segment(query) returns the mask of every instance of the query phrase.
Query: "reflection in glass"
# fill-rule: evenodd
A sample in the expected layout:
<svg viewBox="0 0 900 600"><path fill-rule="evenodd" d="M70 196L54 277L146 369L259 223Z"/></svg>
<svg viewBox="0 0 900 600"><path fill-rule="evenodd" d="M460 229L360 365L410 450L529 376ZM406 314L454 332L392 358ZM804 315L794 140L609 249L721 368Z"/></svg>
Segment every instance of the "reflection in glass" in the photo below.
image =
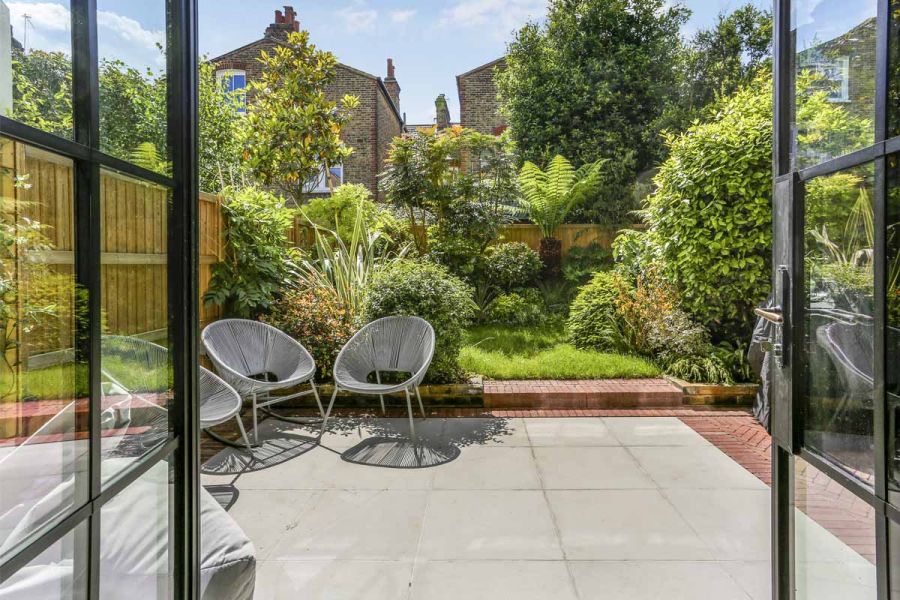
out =
<svg viewBox="0 0 900 600"><path fill-rule="evenodd" d="M53 134L70 139L73 135L71 38L68 2L32 6L23 2L9 3L0 2L0 114Z"/></svg>
<svg viewBox="0 0 900 600"><path fill-rule="evenodd" d="M101 373L104 411L102 424L104 431L102 454L104 458L104 477L113 478L125 462L109 460L122 457L136 460L167 440L171 433L168 405L172 397L168 326L167 249L167 222L169 195L168 190L104 169L101 174L101 306L103 321L103 335L101 343Z"/></svg>
<svg viewBox="0 0 900 600"><path fill-rule="evenodd" d="M122 2L118 0L98 0L98 33L100 112L100 145L102 151L160 173L169 174L170 169L166 133L167 120L165 34L165 2L161 0L146 0L139 2Z"/></svg>
<svg viewBox="0 0 900 600"><path fill-rule="evenodd" d="M794 122L794 152L795 168L802 169L874 144L875 84L876 0L859 0L849 3L844 0L795 0L792 4L792 30L795 47L796 92Z"/></svg>
<svg viewBox="0 0 900 600"><path fill-rule="evenodd" d="M891 18L891 23L889 43L889 67L887 79L888 85L888 103L887 107L888 127L887 138L900 136L900 0L892 0L889 11Z"/></svg>
<svg viewBox="0 0 900 600"><path fill-rule="evenodd" d="M0 598L5 599L54 600L79 600L87 598L87 538L87 523L82 523L55 543L0 585Z"/></svg>
<svg viewBox="0 0 900 600"><path fill-rule="evenodd" d="M840 598L844 600L874 600L876 596L876 575L875 558L876 548L875 511L871 506L801 458L794 457L794 537L796 600L814 600L822 598Z"/></svg>
<svg viewBox="0 0 900 600"><path fill-rule="evenodd" d="M101 511L100 576L100 597L134 600L162 600L173 597L173 575L172 562L173 554L170 550L170 530L173 512L173 488L168 464L161 460L104 506ZM123 466L115 470L127 467L127 459L110 459L124 462Z"/></svg>
<svg viewBox="0 0 900 600"><path fill-rule="evenodd" d="M807 350L805 444L846 468L851 475L871 483L874 467L873 411L874 301L874 167L869 165L811 180L806 184L806 224L804 240L805 272L805 342Z"/></svg>
<svg viewBox="0 0 900 600"><path fill-rule="evenodd" d="M891 501L900 503L900 442L900 373L900 314L900 155L887 156L886 251L886 315L887 325L885 333L885 382L890 432L888 443L891 460L889 471L889 493Z"/></svg>
<svg viewBox="0 0 900 600"><path fill-rule="evenodd" d="M0 138L0 328L0 561L86 501L88 484L87 395L85 372L75 367L74 352L76 313L76 288L74 279L72 162L6 138Z"/></svg>

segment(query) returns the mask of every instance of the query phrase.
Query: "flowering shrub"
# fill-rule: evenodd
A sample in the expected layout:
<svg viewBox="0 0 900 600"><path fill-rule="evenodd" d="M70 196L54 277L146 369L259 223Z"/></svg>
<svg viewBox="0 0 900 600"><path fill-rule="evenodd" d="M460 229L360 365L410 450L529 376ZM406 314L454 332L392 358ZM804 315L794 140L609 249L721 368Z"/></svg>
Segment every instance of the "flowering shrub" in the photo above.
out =
<svg viewBox="0 0 900 600"><path fill-rule="evenodd" d="M291 290L273 304L270 311L263 317L264 321L285 332L303 345L312 355L316 362L318 377L327 379L331 377L334 362L340 350L355 331L350 313L334 294L325 289L320 288L315 290Z"/></svg>

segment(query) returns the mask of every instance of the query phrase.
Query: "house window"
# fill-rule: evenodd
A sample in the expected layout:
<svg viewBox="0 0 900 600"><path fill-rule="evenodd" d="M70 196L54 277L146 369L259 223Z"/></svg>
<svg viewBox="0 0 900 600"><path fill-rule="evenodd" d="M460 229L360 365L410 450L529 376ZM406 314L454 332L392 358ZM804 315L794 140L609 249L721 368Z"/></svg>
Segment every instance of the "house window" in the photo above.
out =
<svg viewBox="0 0 900 600"><path fill-rule="evenodd" d="M323 166L318 175L310 183L307 188L306 193L328 193L339 186L343 183L343 165L335 165L330 167L326 170Z"/></svg>
<svg viewBox="0 0 900 600"><path fill-rule="evenodd" d="M820 77L816 84L828 93L828 99L832 102L850 102L849 86L850 74L850 56L839 56L831 59L820 56L805 65L806 69Z"/></svg>
<svg viewBox="0 0 900 600"><path fill-rule="evenodd" d="M237 112L241 114L246 114L246 71L237 69L221 69L216 72L217 79L223 86L225 91L230 94L232 101L235 103Z"/></svg>

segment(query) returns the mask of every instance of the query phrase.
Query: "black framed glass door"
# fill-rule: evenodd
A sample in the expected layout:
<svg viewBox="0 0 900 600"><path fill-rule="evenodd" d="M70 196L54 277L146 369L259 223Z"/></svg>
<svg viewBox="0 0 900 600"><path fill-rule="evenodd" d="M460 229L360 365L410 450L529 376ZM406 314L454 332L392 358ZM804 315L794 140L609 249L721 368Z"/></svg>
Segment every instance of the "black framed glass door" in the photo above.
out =
<svg viewBox="0 0 900 600"><path fill-rule="evenodd" d="M34 3L31 16L20 15L30 3L0 4L0 382L0 598L153 598L199 598L196 378L197 323L196 272L197 253L196 98L197 57L196 0L158 0L136 3L107 0L72 0L67 3ZM142 53L125 42L147 46Z"/></svg>
<svg viewBox="0 0 900 600"><path fill-rule="evenodd" d="M900 598L900 560L898 479L894 472L897 455L898 346L900 262L900 237L894 235L900 219L897 161L900 108L896 86L899 4L884 0L776 0L774 202L775 228L773 281L779 308L766 316L775 322L773 385L773 594L775 598Z"/></svg>

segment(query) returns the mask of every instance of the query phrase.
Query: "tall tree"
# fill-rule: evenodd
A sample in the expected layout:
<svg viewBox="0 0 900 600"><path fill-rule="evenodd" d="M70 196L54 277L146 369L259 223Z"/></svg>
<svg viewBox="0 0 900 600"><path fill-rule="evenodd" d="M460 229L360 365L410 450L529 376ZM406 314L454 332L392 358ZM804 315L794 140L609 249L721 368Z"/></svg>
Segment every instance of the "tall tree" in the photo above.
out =
<svg viewBox="0 0 900 600"><path fill-rule="evenodd" d="M338 164L353 151L341 141L341 132L358 100L355 96L345 95L339 104L328 99L325 88L335 79L337 62L332 53L320 50L310 43L308 31L291 32L285 44L277 46L271 54L263 52L259 59L263 66L262 77L250 84L255 98L248 108L244 133L244 156L252 173L266 185L273 185L298 204L302 203L310 181L324 168Z"/></svg>
<svg viewBox="0 0 900 600"><path fill-rule="evenodd" d="M684 46L679 58L680 86L677 93L670 95L672 102L658 128L677 132L685 130L695 119L702 116L703 109L721 99L733 95L738 89L751 83L758 74L771 63L773 27L772 14L767 10L762 10L751 4L747 4L728 14L720 12L714 25L708 29L700 30Z"/></svg>
<svg viewBox="0 0 900 600"><path fill-rule="evenodd" d="M545 165L556 153L569 157L576 166L608 158L614 167L607 170L602 196L594 201L600 205L620 203L630 198L629 187L636 174L653 165L661 154L661 143L655 135L648 139L648 126L660 117L677 82L674 65L680 43L679 31L690 12L679 5L671 6L664 0L550 0L546 24L530 23L517 32L508 49L507 69L498 73L497 80L505 113L522 159Z"/></svg>

